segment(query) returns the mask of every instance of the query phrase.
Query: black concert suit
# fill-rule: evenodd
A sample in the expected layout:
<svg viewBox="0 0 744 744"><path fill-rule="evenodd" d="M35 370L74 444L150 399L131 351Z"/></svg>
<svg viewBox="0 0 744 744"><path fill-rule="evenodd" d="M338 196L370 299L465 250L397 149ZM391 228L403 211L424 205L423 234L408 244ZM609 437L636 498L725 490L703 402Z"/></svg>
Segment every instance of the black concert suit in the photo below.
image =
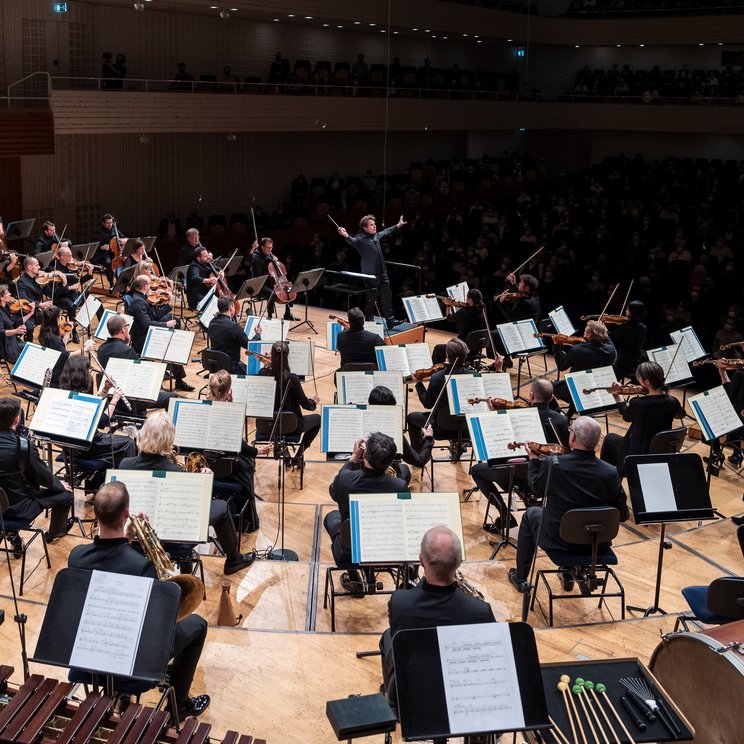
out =
<svg viewBox="0 0 744 744"><path fill-rule="evenodd" d="M96 264L102 267L111 287L114 283L114 276L112 266L113 257L111 249L105 249L104 246L109 246L112 239L116 238L116 232L114 227L107 229L101 226L98 235L99 248L95 252L91 261ZM119 231L119 239L128 237Z"/></svg>
<svg viewBox="0 0 744 744"><path fill-rule="evenodd" d="M195 258L195 247L193 246L188 241L179 249L178 260L178 267L184 266L188 267Z"/></svg>
<svg viewBox="0 0 744 744"><path fill-rule="evenodd" d="M490 605L462 591L455 583L444 586L429 584L424 577L413 589L397 590L391 595L388 605L389 628L382 634L379 645L382 656L381 660L384 684L388 699L394 706L397 702L392 649L392 637L400 630L421 629L439 626L496 622Z"/></svg>
<svg viewBox="0 0 744 744"><path fill-rule="evenodd" d="M465 341L471 332L485 329L484 309L485 308L470 305L458 309L447 316L447 322L457 325L457 338L461 340ZM434 364L443 363L446 361L446 344L436 344L432 352L432 360Z"/></svg>
<svg viewBox="0 0 744 744"><path fill-rule="evenodd" d="M381 244L382 240L393 235L398 229L397 223L373 235L363 232L346 238L346 242L357 251L361 259L361 273L372 275L376 279L364 279L365 287L376 290L368 293L365 308L365 317L369 320L375 315L375 301L379 298L382 313L389 327L392 327L394 320L392 304L392 292Z"/></svg>
<svg viewBox="0 0 744 744"><path fill-rule="evenodd" d="M229 316L223 314L219 314L213 317L207 330L210 350L222 352L227 354L231 363L230 373L235 374L246 374L246 365L241 360L241 349L247 348L248 340L243 328Z"/></svg>
<svg viewBox="0 0 744 744"><path fill-rule="evenodd" d="M377 369L375 346L384 346L384 341L379 335L364 329L359 330L342 330L337 337L337 349L340 355L340 366L350 363L372 363Z"/></svg>
<svg viewBox="0 0 744 744"><path fill-rule="evenodd" d="M20 340L20 336L15 334L7 335L7 332L16 329L22 325L22 317L21 312L11 313L9 306L4 306L0 305L0 357L12 365L16 362L24 346L25 342Z"/></svg>
<svg viewBox="0 0 744 744"><path fill-rule="evenodd" d="M505 467L495 467L499 461L495 460L490 460L485 463L476 463L471 470L471 475L475 483L483 494L487 497L490 503L500 509L502 520L506 517L506 505L499 490L495 488L494 484L498 485L503 493L509 490L509 469ZM548 403L537 403L532 406L538 410L546 442L566 445L569 437L567 418L561 413L550 408ZM516 466L514 471L513 484L523 492L527 489L527 462ZM552 428L558 433L558 439Z"/></svg>
<svg viewBox="0 0 744 744"><path fill-rule="evenodd" d="M186 283L186 289L188 302L189 306L192 310L196 309L199 303L212 288L203 284L203 280L213 276L213 272L209 263L202 264L194 259L189 265L187 272Z"/></svg>
<svg viewBox="0 0 744 744"><path fill-rule="evenodd" d="M554 358L558 369L562 371L570 370L574 372L610 366L614 364L617 356L613 341L609 337L602 341L587 341L570 346L556 345L553 350ZM575 411L565 379L555 382L553 391L556 398L570 404L567 414L570 418Z"/></svg>
<svg viewBox="0 0 744 744"><path fill-rule="evenodd" d="M50 387L56 388L60 388L60 376L70 354L65 345L63 338L55 334L50 334L44 341L43 345L47 347L60 352L60 356L52 371ZM38 342L41 343L41 338Z"/></svg>
<svg viewBox="0 0 744 744"><path fill-rule="evenodd" d="M349 519L349 494L372 493L406 493L410 490L407 482L384 471L370 468L360 462L356 463L348 461L342 467L329 487L330 496L338 506L338 510L330 511L324 519L324 525L332 541L332 550L337 566L344 567L351 563L351 553L344 550L341 544L340 534L343 522Z"/></svg>
<svg viewBox="0 0 744 744"><path fill-rule="evenodd" d="M252 253L250 269L254 278L269 275L268 264L272 261L259 248ZM270 320L273 317L277 300L272 288L272 280L270 275L257 297L263 299L268 299L267 310L267 316ZM284 319L292 320L291 306L290 302L285 303Z"/></svg>
<svg viewBox="0 0 744 744"><path fill-rule="evenodd" d="M68 559L68 567L87 570L96 570L157 579L156 569L150 561L130 546L126 537L103 539L96 535L92 544L76 546L71 552ZM208 623L197 614L191 614L176 623L171 655L173 660L170 672L170 680L173 686L178 707L183 708L188 700L189 692L207 634Z"/></svg>
<svg viewBox="0 0 744 744"><path fill-rule="evenodd" d="M540 313L540 302L538 294L526 297L521 297L512 304L506 303L495 303L497 318L499 313L503 318L503 322L511 322L529 319L538 320Z"/></svg>
<svg viewBox="0 0 744 744"><path fill-rule="evenodd" d="M5 519L34 520L44 509L51 508L49 533L55 537L65 533L73 496L40 458L35 445L26 438L21 443L21 437L12 429L0 431L0 481L8 497L10 507L3 515Z"/></svg>
<svg viewBox="0 0 744 744"><path fill-rule="evenodd" d="M290 386L284 401L283 412L290 412L295 415L298 425L294 432L282 431L283 436L302 432L302 440L303 450L306 451L317 436L320 429L320 415L314 413L306 415L302 415L302 409L313 411L317 408L316 402L306 396L298 376L290 372L286 377L286 385ZM279 378L277 380L274 408L275 416L279 411L279 407L284 391ZM274 375L271 369L263 368L259 371L259 375ZM261 431L262 436L268 435L271 431Z"/></svg>
<svg viewBox="0 0 744 744"><path fill-rule="evenodd" d="M524 514L519 529L516 565L518 582L527 580L539 530L539 548L590 554L591 546L571 546L560 538L560 522L563 515L571 509L609 506L619 508L621 521L629 518L627 499L616 468L595 456L594 452L575 449L567 455L549 457L543 460L531 459L528 466L528 479L531 490L541 498L545 495L545 488L549 487L546 507L529 507ZM610 546L602 545L599 552L605 550Z"/></svg>
<svg viewBox="0 0 744 744"><path fill-rule="evenodd" d="M23 272L17 281L17 291L20 298L25 299L36 304L36 310L34 315L28 320L26 324L29 334L32 334L36 325L40 323L41 317L40 303L50 299L46 296L49 292L50 284L43 287L37 284L36 280Z"/></svg>
<svg viewBox="0 0 744 744"><path fill-rule="evenodd" d="M680 405L677 399L665 393L661 395L643 395L632 398L628 403L618 403L617 408L625 421L630 422L630 426L624 436L613 433L607 434L603 442L600 456L602 460L616 466L621 476L625 474L625 457L629 455L639 455L648 454L651 441L658 432L670 429L674 419L680 411Z"/></svg>
<svg viewBox="0 0 744 744"><path fill-rule="evenodd" d="M59 241L59 238L55 236L47 236L42 233L37 239L34 245L33 256L37 256L40 254L53 250Z"/></svg>
<svg viewBox="0 0 744 744"><path fill-rule="evenodd" d="M621 381L623 377L629 377L635 379L635 372L638 366L644 359L643 347L646 341L647 329L643 322L632 322L617 325L611 335L618 356L613 366L617 379Z"/></svg>
<svg viewBox="0 0 744 744"><path fill-rule="evenodd" d="M50 271L58 271L65 275L67 282L66 286L60 283L50 283L48 292L53 304L61 309L67 316L72 323L75 315L74 309L75 303L81 295L80 291L71 289L72 286L77 285L82 286L83 281L87 279L87 276L81 277L76 274L71 272L58 261L54 261L49 268Z"/></svg>
<svg viewBox="0 0 744 744"><path fill-rule="evenodd" d="M241 555L239 549L236 532L226 502L219 499L211 499L210 510L209 524L214 528L217 539L225 554L226 560L232 562L240 560ZM140 455L123 459L119 465L122 470L183 472L183 468L172 462L167 457L151 454L138 454Z"/></svg>

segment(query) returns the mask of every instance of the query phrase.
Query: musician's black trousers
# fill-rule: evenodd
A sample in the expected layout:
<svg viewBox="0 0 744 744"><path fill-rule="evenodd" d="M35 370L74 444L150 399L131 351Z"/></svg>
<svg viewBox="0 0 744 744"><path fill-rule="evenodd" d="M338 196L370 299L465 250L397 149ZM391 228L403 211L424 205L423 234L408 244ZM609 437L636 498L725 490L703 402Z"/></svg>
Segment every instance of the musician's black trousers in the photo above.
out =
<svg viewBox="0 0 744 744"><path fill-rule="evenodd" d="M173 659L170 678L171 683L174 689L178 707L183 708L189 696L189 692L206 638L208 624L200 615L191 614L176 624L173 645L171 654Z"/></svg>
<svg viewBox="0 0 744 744"><path fill-rule="evenodd" d="M387 274L377 279L368 279L363 281L367 288L373 288L377 291L371 291L367 293L367 298L365 308L365 316L366 320L371 320L376 313L376 303L379 299L380 308L383 316L390 327L394 318L392 306L392 292L390 282Z"/></svg>
<svg viewBox="0 0 744 744"><path fill-rule="evenodd" d="M528 581L530 569L533 557L536 550L538 534L542 516L542 507L530 507L525 511L520 523L518 535L516 563L517 581Z"/></svg>
<svg viewBox="0 0 744 744"><path fill-rule="evenodd" d="M507 493L509 488L509 468L492 467L487 463L476 463L471 470L471 475L475 483L483 494L487 497L490 503L499 509L503 518L506 511L506 505L500 491L496 486L500 488L502 492ZM517 486L522 490L527 488L527 477L517 477L520 469L517 467L512 486ZM524 467L526 476L526 465Z"/></svg>

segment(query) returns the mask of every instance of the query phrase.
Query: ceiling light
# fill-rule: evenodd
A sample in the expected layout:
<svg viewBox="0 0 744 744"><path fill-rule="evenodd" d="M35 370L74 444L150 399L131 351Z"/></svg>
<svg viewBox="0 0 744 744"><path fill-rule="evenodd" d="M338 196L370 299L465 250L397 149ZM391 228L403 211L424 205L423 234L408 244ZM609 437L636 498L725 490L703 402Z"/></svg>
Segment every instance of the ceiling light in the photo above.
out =
<svg viewBox="0 0 744 744"><path fill-rule="evenodd" d="M622 45L621 44L617 44L616 46L617 48L621 48Z"/></svg>
<svg viewBox="0 0 744 744"><path fill-rule="evenodd" d="M378 24L374 23L369 23L368 25L371 27L374 27Z"/></svg>
<svg viewBox="0 0 744 744"><path fill-rule="evenodd" d="M479 38L479 35L474 35L474 38L477 38L475 39Z"/></svg>
<svg viewBox="0 0 744 744"><path fill-rule="evenodd" d="M645 47L645 44L639 44L639 47Z"/></svg>
<svg viewBox="0 0 744 744"><path fill-rule="evenodd" d="M230 11L232 12L236 12L240 9L236 8L230 8Z"/></svg>
<svg viewBox="0 0 744 744"><path fill-rule="evenodd" d="M442 39L447 40L448 38L447 36L443 36Z"/></svg>
<svg viewBox="0 0 744 744"><path fill-rule="evenodd" d="M138 139L139 139L140 144L148 144L150 143L150 139L148 135L144 133L140 134Z"/></svg>
<svg viewBox="0 0 744 744"><path fill-rule="evenodd" d="M305 19L308 20L312 20L313 18L313 16L305 16Z"/></svg>
<svg viewBox="0 0 744 744"><path fill-rule="evenodd" d="M394 31L392 32L394 35L398 35L399 33L398 31Z"/></svg>
<svg viewBox="0 0 744 744"><path fill-rule="evenodd" d="M361 25L361 22L359 21L354 21L354 25Z"/></svg>
<svg viewBox="0 0 744 744"><path fill-rule="evenodd" d="M139 0L135 0L133 6L136 11L140 11L144 10L144 3Z"/></svg>
<svg viewBox="0 0 744 744"><path fill-rule="evenodd" d="M464 37L468 37L468 34L467 33L463 33L462 36Z"/></svg>
<svg viewBox="0 0 744 744"><path fill-rule="evenodd" d="M219 16L222 20L226 20L230 18L229 12L225 9L224 9L220 11Z"/></svg>
<svg viewBox="0 0 744 744"><path fill-rule="evenodd" d="M288 14L288 17L293 18L295 17L295 14Z"/></svg>
<svg viewBox="0 0 744 744"><path fill-rule="evenodd" d="M343 25L337 25L336 28L339 29L343 29Z"/></svg>
<svg viewBox="0 0 744 744"><path fill-rule="evenodd" d="M718 42L718 46L722 46L723 44L722 42Z"/></svg>
<svg viewBox="0 0 744 744"><path fill-rule="evenodd" d="M575 48L579 49L577 48L580 48L580 45L576 44L575 47Z"/></svg>
<svg viewBox="0 0 744 744"><path fill-rule="evenodd" d="M479 39L475 42L478 43L482 43L482 40Z"/></svg>
<svg viewBox="0 0 744 744"><path fill-rule="evenodd" d="M437 37L437 35L432 35L432 38L436 39Z"/></svg>
<svg viewBox="0 0 744 744"><path fill-rule="evenodd" d="M383 29L382 28L381 33L386 33L386 31L387 30Z"/></svg>
<svg viewBox="0 0 744 744"><path fill-rule="evenodd" d="M507 42L511 43L514 40L510 38L509 39L508 37Z"/></svg>
<svg viewBox="0 0 744 744"><path fill-rule="evenodd" d="M330 24L326 23L322 24L322 27L330 27Z"/></svg>
<svg viewBox="0 0 744 744"><path fill-rule="evenodd" d="M420 29L416 28L412 28L411 30L415 32L416 32Z"/></svg>
<svg viewBox="0 0 744 744"><path fill-rule="evenodd" d="M237 141L237 136L233 133L231 132L226 135L226 138L228 142L233 143Z"/></svg>
<svg viewBox="0 0 744 744"><path fill-rule="evenodd" d="M430 29L426 29L425 32L426 33L430 33Z"/></svg>
<svg viewBox="0 0 744 744"><path fill-rule="evenodd" d="M704 46L704 43L699 43L698 46L702 46L700 47Z"/></svg>
<svg viewBox="0 0 744 744"><path fill-rule="evenodd" d="M274 17L273 22L279 22L280 19L279 18L275 18Z"/></svg>

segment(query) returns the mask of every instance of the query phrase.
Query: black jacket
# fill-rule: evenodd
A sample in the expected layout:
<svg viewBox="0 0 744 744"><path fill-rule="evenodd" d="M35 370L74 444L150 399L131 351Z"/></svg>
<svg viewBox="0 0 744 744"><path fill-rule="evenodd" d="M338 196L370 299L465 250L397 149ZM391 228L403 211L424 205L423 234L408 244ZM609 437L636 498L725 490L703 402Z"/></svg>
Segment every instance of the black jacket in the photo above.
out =
<svg viewBox="0 0 744 744"><path fill-rule="evenodd" d="M511 322L528 319L537 320L540 314L540 302L538 294L528 297L522 297L515 301L513 305L509 306L505 303L500 305L500 309L505 318Z"/></svg>
<svg viewBox="0 0 744 744"><path fill-rule="evenodd" d="M240 372L241 349L247 348L248 338L242 327L228 316L223 314L219 314L213 317L207 330L209 341L209 348L214 351L222 352L227 354L231 363L231 373L236 374Z"/></svg>
<svg viewBox="0 0 744 744"><path fill-rule="evenodd" d="M574 372L614 365L617 354L612 341L609 337L602 342L590 341L579 343L573 346L554 346L554 357L559 370L570 370Z"/></svg>
<svg viewBox="0 0 744 744"><path fill-rule="evenodd" d="M96 535L92 544L78 545L70 553L68 560L68 567L87 570L96 570L157 579L157 572L154 565L143 555L130 546L126 537L103 539Z"/></svg>
<svg viewBox="0 0 744 744"><path fill-rule="evenodd" d="M340 363L342 367L348 363L373 363L377 369L375 347L384 345L384 341L378 334L362 329L360 330L342 330L337 336L337 349L340 354Z"/></svg>
<svg viewBox="0 0 744 744"><path fill-rule="evenodd" d="M290 373L287 377L287 383L289 386L289 390L284 401L283 412L291 412L295 414L299 425L302 421L302 409L313 411L317 408L315 401L306 396L301 384L299 377L294 373ZM279 379L277 379L274 407L275 414L279 412L279 405L282 399L283 391ZM259 375L267 376L272 376L272 370L263 367L259 372ZM288 434L293 432L284 432Z"/></svg>
<svg viewBox="0 0 744 744"><path fill-rule="evenodd" d="M346 238L346 242L358 252L361 260L361 273L373 275L379 278L387 275L384 255L381 245L381 239L393 235L398 229L396 224L373 235L363 232Z"/></svg>
<svg viewBox="0 0 744 744"><path fill-rule="evenodd" d="M171 472L183 472L183 468L166 457L154 454L142 454L132 457L123 459L119 465L119 469L126 470L148 471L157 470Z"/></svg>
<svg viewBox="0 0 744 744"><path fill-rule="evenodd" d="M638 322L632 323L618 325L611 336L617 353L617 358L615 364L615 371L618 376L634 376L637 367L644 359L643 347L646 340L647 330L645 324Z"/></svg>
<svg viewBox="0 0 744 744"><path fill-rule="evenodd" d="M129 345L125 343L122 339L109 337L99 348L97 352L97 357L99 362L104 369L107 367L108 361L112 358L136 360L140 358L138 353Z"/></svg>
<svg viewBox="0 0 744 744"><path fill-rule="evenodd" d="M458 333L457 338L465 341L471 332L480 330L485 328L484 312L482 308L474 306L467 306L459 309L447 316L447 321L456 325Z"/></svg>
<svg viewBox="0 0 744 744"><path fill-rule="evenodd" d="M209 278L213 273L209 264L201 264L195 260L189 264L186 281L188 305L191 309L195 309L211 288L203 284L203 280Z"/></svg>
<svg viewBox="0 0 744 744"><path fill-rule="evenodd" d="M622 465L626 456L648 454L650 443L654 436L661 431L671 429L674 418L680 410L680 403L676 398L668 394L639 396L633 398L627 403L618 403L618 409L626 422L630 422L630 426L625 435L622 442L617 462L619 471L624 472Z"/></svg>
<svg viewBox="0 0 744 744"><path fill-rule="evenodd" d="M147 302L145 297L140 291L133 291L129 310L129 314L134 318L130 332L132 346L137 353L141 353L146 339L149 326L167 327L167 322L170 318L172 307L168 305L157 307Z"/></svg>
<svg viewBox="0 0 744 744"><path fill-rule="evenodd" d="M377 493L409 493L409 486L404 480L383 472L369 468L360 463L355 463L347 461L333 480L329 488L330 496L339 507L339 511L344 519L349 519L349 494Z"/></svg>
<svg viewBox="0 0 744 744"><path fill-rule="evenodd" d="M10 335L6 335L6 331L14 330L22 325L22 317L20 313L11 313L8 308L0 306L0 357L11 364L16 362L24 346L24 342L20 340L20 336L14 334Z"/></svg>
<svg viewBox="0 0 744 744"><path fill-rule="evenodd" d="M47 299L44 294L48 294L48 290L38 285L34 279L24 272L17 281L19 297L36 303L37 305ZM52 285L46 285L47 288Z"/></svg>

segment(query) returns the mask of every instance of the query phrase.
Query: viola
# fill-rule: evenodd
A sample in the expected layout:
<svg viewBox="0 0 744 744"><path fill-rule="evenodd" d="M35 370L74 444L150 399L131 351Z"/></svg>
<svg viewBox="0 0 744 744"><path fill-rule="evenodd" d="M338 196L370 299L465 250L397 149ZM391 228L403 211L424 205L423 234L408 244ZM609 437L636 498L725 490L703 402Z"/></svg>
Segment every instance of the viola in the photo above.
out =
<svg viewBox="0 0 744 744"><path fill-rule="evenodd" d="M272 254L269 254L267 267L268 273L274 284L275 297L277 303L284 304L295 300L297 296L296 292L292 290L292 284L287 278L285 265Z"/></svg>
<svg viewBox="0 0 744 744"><path fill-rule="evenodd" d="M429 378L436 372L446 367L446 363L438 363L429 368L420 369L413 372L411 377L415 380L420 382Z"/></svg>
<svg viewBox="0 0 744 744"><path fill-rule="evenodd" d="M470 405L475 405L482 402L488 403L493 410L509 410L519 408L529 408L530 404L521 400L510 401L496 397L490 398L471 398L467 400Z"/></svg>
<svg viewBox="0 0 744 744"><path fill-rule="evenodd" d="M32 303L26 299L15 299L9 303L9 309L11 313L15 313L20 312L25 315L32 311L32 306L31 308Z"/></svg>
<svg viewBox="0 0 744 744"><path fill-rule="evenodd" d="M579 318L583 321L594 320L599 320L606 325L625 324L630 322L630 317L623 315L615 315L606 314L602 315L584 315Z"/></svg>
<svg viewBox="0 0 744 744"><path fill-rule="evenodd" d="M344 330L349 330L350 325L348 321L343 319L338 316L334 315L328 315L329 319L337 322L341 325Z"/></svg>
<svg viewBox="0 0 744 744"><path fill-rule="evenodd" d="M613 394L620 395L645 395L648 393L647 389L640 385L627 384L625 385L620 385L605 387L588 388L583 390L583 394L588 395L596 391L607 391Z"/></svg>
<svg viewBox="0 0 744 744"><path fill-rule="evenodd" d="M744 369L744 359L730 359L721 357L723 358L713 359L697 360L692 362L691 366L696 367L711 364L724 370Z"/></svg>
<svg viewBox="0 0 744 744"><path fill-rule="evenodd" d="M569 336L564 334L558 333L550 334L552 333L537 333L532 335L536 338L548 338L552 339L554 344L559 345L574 345L579 343L583 343L587 340L582 337Z"/></svg>
<svg viewBox="0 0 744 744"><path fill-rule="evenodd" d="M521 448L532 451L534 453L542 456L555 455L564 455L570 453L570 449L559 444L543 444L530 441L524 442L512 442L506 445L509 450L515 450Z"/></svg>
<svg viewBox="0 0 744 744"><path fill-rule="evenodd" d="M255 351L247 350L247 354L257 359L265 366L270 368L271 364L271 358L269 355L265 355Z"/></svg>

